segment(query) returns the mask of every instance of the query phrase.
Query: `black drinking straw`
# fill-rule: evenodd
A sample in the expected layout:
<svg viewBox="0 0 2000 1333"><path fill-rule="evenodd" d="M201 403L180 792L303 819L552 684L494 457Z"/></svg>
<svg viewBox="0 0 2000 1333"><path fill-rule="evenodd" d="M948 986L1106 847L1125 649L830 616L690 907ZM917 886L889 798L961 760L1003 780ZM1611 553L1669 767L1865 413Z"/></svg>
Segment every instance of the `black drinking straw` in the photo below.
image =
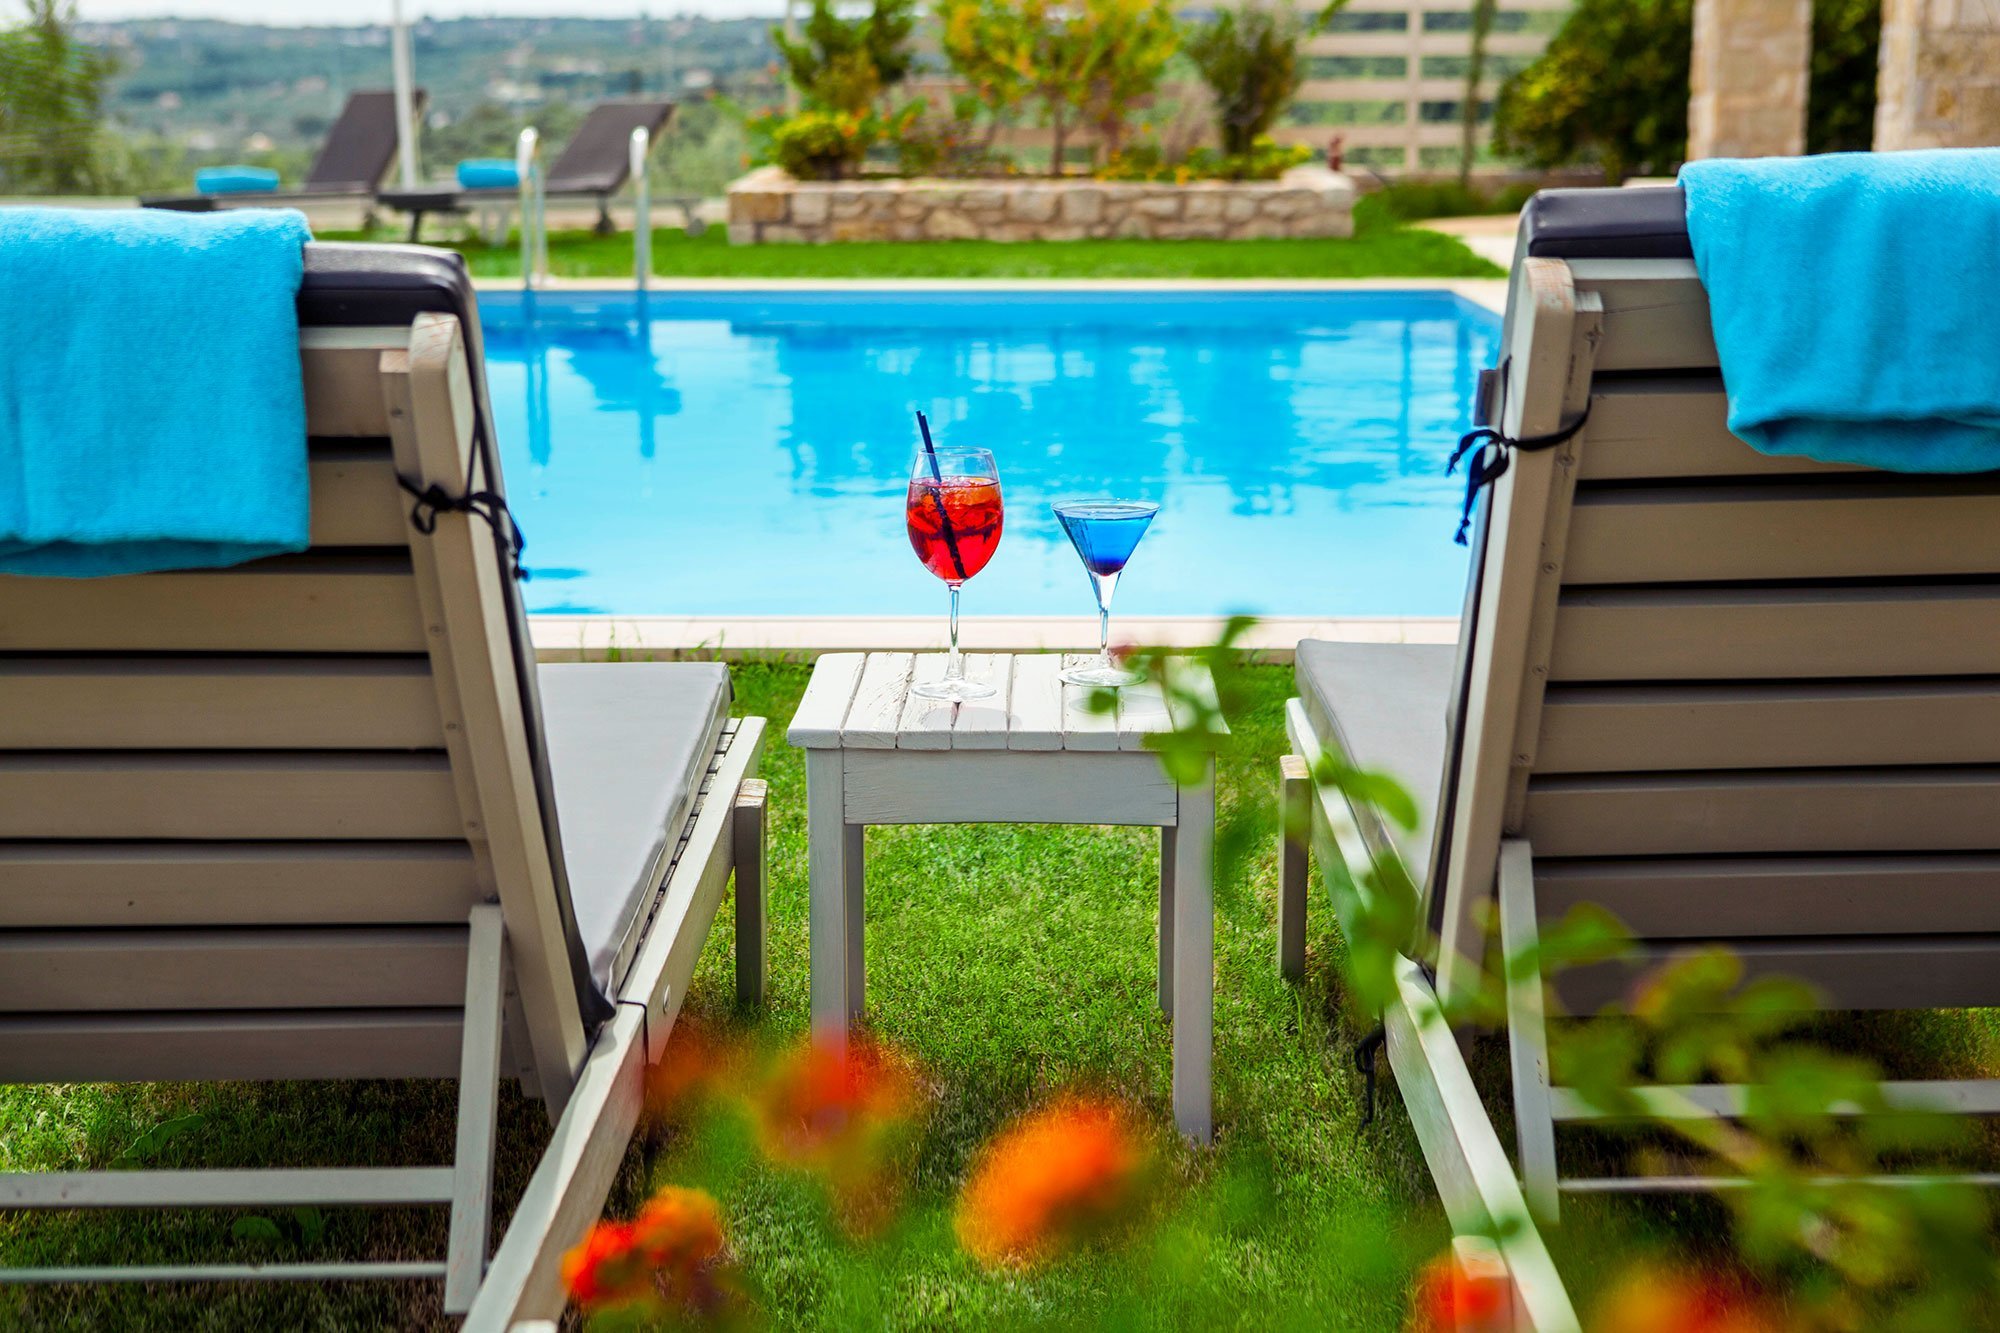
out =
<svg viewBox="0 0 2000 1333"><path fill-rule="evenodd" d="M964 580L967 576L942 495L942 481L941 470L925 414L917 409L916 417L920 430L925 453L929 461L935 484L931 492L949 554L960 580Z"/></svg>

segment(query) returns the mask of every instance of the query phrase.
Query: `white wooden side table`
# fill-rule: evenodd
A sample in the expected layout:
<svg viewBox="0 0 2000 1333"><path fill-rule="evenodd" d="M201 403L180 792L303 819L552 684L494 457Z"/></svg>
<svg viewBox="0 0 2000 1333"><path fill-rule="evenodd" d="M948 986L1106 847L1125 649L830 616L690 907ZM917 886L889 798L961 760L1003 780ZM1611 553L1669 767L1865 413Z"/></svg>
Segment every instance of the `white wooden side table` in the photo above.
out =
<svg viewBox="0 0 2000 1333"><path fill-rule="evenodd" d="M967 654L966 675L997 687L991 699L954 704L911 695L912 684L944 676L944 654L854 653L821 656L787 738L807 751L810 870L811 1004L814 1030L842 1037L864 1008L864 830L872 824L1035 823L1158 826L1161 831L1158 999L1173 1021L1173 1106L1179 1130L1201 1143L1212 1138L1213 891L1213 766L1198 786L1177 789L1143 739L1171 725L1157 688L1127 688L1116 714L1092 713L1084 707L1088 691L1058 679L1064 664L1083 659L1052 654Z"/></svg>

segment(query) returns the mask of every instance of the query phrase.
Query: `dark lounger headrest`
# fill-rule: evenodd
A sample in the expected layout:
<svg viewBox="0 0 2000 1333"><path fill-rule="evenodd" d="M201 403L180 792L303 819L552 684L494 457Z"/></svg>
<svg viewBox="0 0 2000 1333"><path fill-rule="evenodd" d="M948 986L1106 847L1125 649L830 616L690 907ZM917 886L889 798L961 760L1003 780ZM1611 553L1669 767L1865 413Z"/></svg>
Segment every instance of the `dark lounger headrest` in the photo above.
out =
<svg viewBox="0 0 2000 1333"><path fill-rule="evenodd" d="M1684 197L1678 186L1626 188L1550 189L1535 194L1522 211L1518 252L1525 256L1573 259L1594 258L1692 258L1686 223Z"/></svg>

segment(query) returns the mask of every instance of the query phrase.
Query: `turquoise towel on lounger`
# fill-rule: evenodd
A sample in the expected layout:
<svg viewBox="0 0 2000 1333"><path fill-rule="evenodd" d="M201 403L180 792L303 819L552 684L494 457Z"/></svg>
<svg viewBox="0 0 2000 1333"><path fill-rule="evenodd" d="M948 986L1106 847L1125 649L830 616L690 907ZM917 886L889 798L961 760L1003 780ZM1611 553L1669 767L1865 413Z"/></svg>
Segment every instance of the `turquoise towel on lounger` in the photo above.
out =
<svg viewBox="0 0 2000 1333"><path fill-rule="evenodd" d="M1713 330L1729 404L1728 429L1761 452L1919 473L1960 473L2000 469L2000 148L1693 162L1680 171L1695 262L1710 301Z"/></svg>
<svg viewBox="0 0 2000 1333"><path fill-rule="evenodd" d="M0 208L0 471L0 573L83 577L231 564L308 546L308 466L296 302L309 230L296 211L248 210L198 214L166 211Z"/></svg>

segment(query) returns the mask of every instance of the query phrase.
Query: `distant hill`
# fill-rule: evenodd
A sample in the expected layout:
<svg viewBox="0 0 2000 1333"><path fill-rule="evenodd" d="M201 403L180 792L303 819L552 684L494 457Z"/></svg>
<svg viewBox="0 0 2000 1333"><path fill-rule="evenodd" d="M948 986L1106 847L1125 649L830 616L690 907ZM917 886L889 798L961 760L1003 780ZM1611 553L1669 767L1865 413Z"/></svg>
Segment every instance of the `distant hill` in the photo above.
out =
<svg viewBox="0 0 2000 1333"><path fill-rule="evenodd" d="M746 107L762 105L776 97L769 20L678 18L647 20L479 18L418 22L411 27L417 82L430 93L425 143L454 148L452 129L471 118L485 127L467 147L484 148L498 123L572 121L578 107L608 96L652 95L698 101L719 90ZM120 130L130 138L175 143L198 154L295 156L315 146L350 91L391 86L388 27L282 27L183 19L79 24L79 36L118 55L109 108Z"/></svg>

